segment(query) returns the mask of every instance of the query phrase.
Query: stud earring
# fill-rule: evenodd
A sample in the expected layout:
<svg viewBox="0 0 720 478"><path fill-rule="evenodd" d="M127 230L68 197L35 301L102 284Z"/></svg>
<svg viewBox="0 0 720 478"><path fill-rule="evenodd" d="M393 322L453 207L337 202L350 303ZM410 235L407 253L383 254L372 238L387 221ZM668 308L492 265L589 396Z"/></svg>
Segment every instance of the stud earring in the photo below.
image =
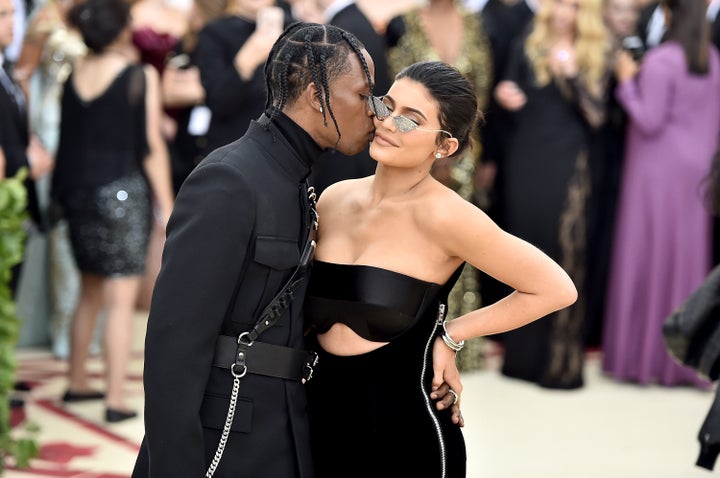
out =
<svg viewBox="0 0 720 478"><path fill-rule="evenodd" d="M436 159L440 159L441 157L441 153L437 152L436 151L435 155L434 155Z"/></svg>
<svg viewBox="0 0 720 478"><path fill-rule="evenodd" d="M324 110L322 106L320 106L320 110L319 110L321 114L324 113Z"/></svg>

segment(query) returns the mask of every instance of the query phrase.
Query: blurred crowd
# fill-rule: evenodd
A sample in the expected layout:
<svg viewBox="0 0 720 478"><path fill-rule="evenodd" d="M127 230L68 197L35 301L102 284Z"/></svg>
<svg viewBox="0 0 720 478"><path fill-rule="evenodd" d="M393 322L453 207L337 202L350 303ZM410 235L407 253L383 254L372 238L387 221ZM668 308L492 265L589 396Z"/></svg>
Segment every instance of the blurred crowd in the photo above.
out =
<svg viewBox="0 0 720 478"><path fill-rule="evenodd" d="M437 161L431 174L484 211L504 229L540 247L567 270L581 294L577 304L515 331L472 341L458 357L463 371L484 367L485 340L494 340L503 354L502 374L550 388L571 389L583 386L583 360L588 348L602 350L604 373L620 381L711 388L695 372L677 364L666 352L661 335L661 321L697 287L720 257L720 229L710 204L716 180L713 173L720 129L720 1L692 0L407 0L299 0L283 2L252 0L105 0L105 14L91 16L81 0L0 0L0 94L0 178L12 176L22 165L29 168L30 233L25 262L14 271L13 288L25 328L21 341L26 345L50 345L55 355L71 364L65 401L91 399L103 394L89 388L84 364L90 354L104 351L107 373L106 418L112 422L134 416L124 403L123 388L135 310L147 310L162 251L166 221L184 179L207 153L240 137L265 106L263 65L282 28L297 20L334 24L357 35L375 61L375 95L383 96L397 71L419 60L440 60L459 68L475 86L483 117L470 151L459 158ZM496 301L508 292L501 282L467 266L450 296L449 319ZM337 180L372 175L374 164L367 151L351 157L328 151L315 162L312 181L319 192Z"/></svg>

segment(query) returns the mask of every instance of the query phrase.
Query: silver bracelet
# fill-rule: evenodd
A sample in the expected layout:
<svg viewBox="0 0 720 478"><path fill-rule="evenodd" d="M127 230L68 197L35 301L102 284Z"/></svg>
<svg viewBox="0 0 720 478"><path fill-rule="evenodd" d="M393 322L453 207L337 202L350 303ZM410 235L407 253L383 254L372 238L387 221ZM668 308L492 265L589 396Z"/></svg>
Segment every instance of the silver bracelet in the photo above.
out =
<svg viewBox="0 0 720 478"><path fill-rule="evenodd" d="M465 344L464 340L457 342L451 338L447 331L446 327L447 321L443 321L442 326L443 328L442 339L447 346L456 352L459 352L463 348Z"/></svg>

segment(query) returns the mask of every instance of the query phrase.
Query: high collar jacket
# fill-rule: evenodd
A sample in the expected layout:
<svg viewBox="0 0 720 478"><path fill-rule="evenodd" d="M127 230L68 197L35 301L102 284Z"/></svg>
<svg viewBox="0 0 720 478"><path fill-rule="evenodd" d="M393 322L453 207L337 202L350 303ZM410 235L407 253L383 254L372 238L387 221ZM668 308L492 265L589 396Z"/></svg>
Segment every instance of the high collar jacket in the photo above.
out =
<svg viewBox="0 0 720 478"><path fill-rule="evenodd" d="M212 367L214 344L219 334L235 336L252 328L259 313L278 292L298 264L309 228L305 181L310 171L310 158L304 158L290 144L273 122L265 128L255 121L242 138L210 154L189 176L179 192L169 224L161 269L155 286L148 322L145 349L145 436L132 477L175 478L204 476L217 447L229 405L232 382L230 371ZM298 382L247 374L242 380L232 430L215 477L312 478L304 386ZM276 324L262 335L261 341L303 349L303 284L290 306ZM230 308L237 283L237 296Z"/></svg>

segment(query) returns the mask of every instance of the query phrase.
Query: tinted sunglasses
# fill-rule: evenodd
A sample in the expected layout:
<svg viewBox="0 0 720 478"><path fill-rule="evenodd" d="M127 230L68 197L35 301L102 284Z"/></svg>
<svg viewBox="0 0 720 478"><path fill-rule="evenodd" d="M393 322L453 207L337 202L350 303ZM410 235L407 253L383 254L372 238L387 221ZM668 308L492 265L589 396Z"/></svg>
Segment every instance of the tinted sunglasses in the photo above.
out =
<svg viewBox="0 0 720 478"><path fill-rule="evenodd" d="M403 133L407 133L416 130L435 132L441 132L452 138L452 134L445 130L439 129L430 129L422 128L414 121L402 115L392 116L390 108L384 103L382 97L378 97L370 95L368 99L369 106L372 113L376 116L378 120L383 121L390 116L397 130Z"/></svg>

